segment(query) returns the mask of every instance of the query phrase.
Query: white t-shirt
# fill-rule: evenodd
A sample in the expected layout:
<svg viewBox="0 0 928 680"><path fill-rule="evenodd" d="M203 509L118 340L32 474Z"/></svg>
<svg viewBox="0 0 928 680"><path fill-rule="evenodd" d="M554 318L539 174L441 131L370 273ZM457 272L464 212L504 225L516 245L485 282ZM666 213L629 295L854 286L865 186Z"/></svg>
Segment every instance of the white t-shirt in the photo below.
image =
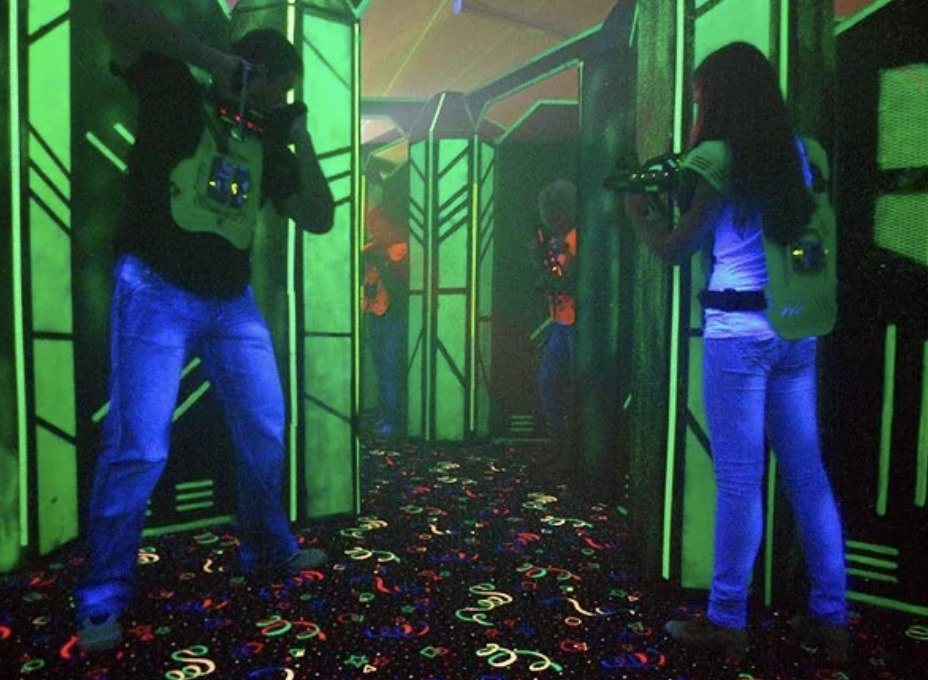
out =
<svg viewBox="0 0 928 680"><path fill-rule="evenodd" d="M712 291L762 291L767 284L768 279L760 217L751 218L740 225L736 223L734 204L726 203L713 231L713 268L707 288ZM705 308L703 337L716 338L751 336L761 339L777 336L763 311L727 311ZM687 154L681 167L696 172L723 196L728 196L730 184L731 151L723 141L710 140L701 143Z"/></svg>

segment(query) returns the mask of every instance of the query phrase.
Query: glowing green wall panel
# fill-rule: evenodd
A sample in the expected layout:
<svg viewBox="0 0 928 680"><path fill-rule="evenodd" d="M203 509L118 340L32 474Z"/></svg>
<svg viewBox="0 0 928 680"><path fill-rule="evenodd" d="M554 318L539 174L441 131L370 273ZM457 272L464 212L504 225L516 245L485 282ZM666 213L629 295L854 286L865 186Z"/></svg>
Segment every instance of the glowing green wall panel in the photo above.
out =
<svg viewBox="0 0 928 680"><path fill-rule="evenodd" d="M50 215L62 224L67 225L71 223L70 210L66 197L61 195L59 186L52 181L46 182L44 178L44 172L32 167L29 173L29 184L36 196L36 200L41 202Z"/></svg>
<svg viewBox="0 0 928 680"><path fill-rule="evenodd" d="M73 329L71 298L71 242L69 236L34 199L30 204L30 244L29 255L31 271L39 276L33 278L31 295L33 327L37 330L48 332L71 333Z"/></svg>
<svg viewBox="0 0 928 680"><path fill-rule="evenodd" d="M351 296L334 294L333 290L342 290L350 280L351 260L336 246L345 238L351 227L350 207L346 205L336 209L336 226L331 233L320 237L306 236L303 240L303 259L305 268L304 291L304 310L307 332L345 332L346 326L350 329L351 308L352 302Z"/></svg>
<svg viewBox="0 0 928 680"><path fill-rule="evenodd" d="M53 21L69 10L70 6L70 0L34 0L31 2L20 2L20 5L24 8L28 6L27 19L28 32L31 34Z"/></svg>
<svg viewBox="0 0 928 680"><path fill-rule="evenodd" d="M410 313L408 325L408 331L410 340L407 361L410 380L408 384L407 421L407 432L410 437L422 437L424 430L424 408L425 400L422 388L423 360L424 355L422 339L423 327L421 314ZM422 307L422 294L410 295L410 309Z"/></svg>
<svg viewBox="0 0 928 680"><path fill-rule="evenodd" d="M427 246L430 236L427 232L430 216L429 195L426 175L428 170L426 160L427 143L423 142L410 143L409 154L410 176L409 195L410 199L409 218L410 239L409 246L410 277L409 282L408 346L407 432L409 436L417 438L426 436L427 418L426 414L430 407L430 392L427 386L427 361L428 349L426 315L427 311L426 294L426 277L429 264Z"/></svg>
<svg viewBox="0 0 928 680"><path fill-rule="evenodd" d="M439 289L462 288L467 286L470 261L468 249L469 231L468 224L455 224L455 230L447 235L442 241L440 247L441 266L438 273ZM470 212L465 209L462 215L456 215L450 218L455 222L459 222L468 218Z"/></svg>
<svg viewBox="0 0 928 680"><path fill-rule="evenodd" d="M339 338L308 338L304 345L305 379L306 392L304 396L305 446L308 456L305 480L308 506L307 513L311 518L352 512L354 476L345 473L346 455L353 448L353 434L345 418L352 410L352 357L343 351L344 341ZM326 376L324 383L318 379L320 375ZM321 385L321 390L313 389Z"/></svg>
<svg viewBox="0 0 928 680"><path fill-rule="evenodd" d="M928 266L928 194L888 194L877 197L876 201L874 221L874 243L878 246L912 259L921 264Z"/></svg>
<svg viewBox="0 0 928 680"><path fill-rule="evenodd" d="M492 266L492 216L481 216L481 206L490 209L493 203L480 192L483 186L492 197L492 170L480 171L480 141L463 131L442 131L442 122L456 119L441 107L455 98L439 95L428 139L410 144L410 244L409 397L409 435L430 440L459 441L488 432L488 397L485 377L489 372L489 317L493 308L489 294L481 307L480 292L490 290L490 272L482 268ZM480 327L485 329L485 341L478 341ZM488 151L486 165L491 167L492 153ZM481 228L486 229L486 237L481 239ZM487 318L478 318L481 309Z"/></svg>
<svg viewBox="0 0 928 680"><path fill-rule="evenodd" d="M76 451L74 445L45 430L38 428L36 436L37 455L36 460L38 523L39 534L38 547L41 554L45 554L73 539L78 533L78 515L77 490L75 482L77 472Z"/></svg>
<svg viewBox="0 0 928 680"><path fill-rule="evenodd" d="M465 387L465 383L461 378L464 372L463 360L466 347L465 328L468 300L464 294L442 294L438 310L438 340L444 350L437 353L435 383L436 427L436 438L440 440L461 441L465 434L465 413L467 393Z"/></svg>
<svg viewBox="0 0 928 680"><path fill-rule="evenodd" d="M755 45L766 54L770 55L771 27L772 12L779 12L780 0L727 0L719 3L697 18L696 37L694 55L696 66L709 53L735 40L747 42Z"/></svg>
<svg viewBox="0 0 928 680"><path fill-rule="evenodd" d="M359 96L357 23L352 16L330 16L314 13L317 2L302 6L293 41L302 48L304 75L301 94L308 107L307 122L318 157L336 202L333 230L323 236L302 235L301 326L298 330L304 370L300 382L302 445L300 455L306 512L310 518L357 512L359 501L357 487L359 444L354 426L357 416L357 348L360 344L357 311L357 253L360 238L358 155Z"/></svg>
<svg viewBox="0 0 928 680"><path fill-rule="evenodd" d="M36 474L27 490L36 522L35 545L41 555L77 536L77 472L75 444L61 438L76 436L75 385L71 269L70 199L71 139L70 35L69 2L57 1L21 4L26 9L31 36L20 36L21 44L27 44L28 76L24 105L27 117L29 165L28 189L32 197L25 206L24 220L28 263L23 288L29 293L24 342L32 349L26 373L33 387L28 408L30 416L21 425L37 423L28 434ZM41 337L48 332L57 335L53 340Z"/></svg>
<svg viewBox="0 0 928 680"><path fill-rule="evenodd" d="M879 84L879 110L877 163L882 170L922 167L928 165L928 99L928 64L909 64L900 68L881 70Z"/></svg>
<svg viewBox="0 0 928 680"><path fill-rule="evenodd" d="M34 377L35 403L35 415L70 436L74 436L76 431L75 396L73 388L68 389L69 384L73 385L74 367L74 357L73 346L70 340L36 340L33 346L34 358L36 369Z"/></svg>
<svg viewBox="0 0 928 680"><path fill-rule="evenodd" d="M71 92L67 85L70 81L69 37L70 23L66 20L29 46L29 77L28 114L31 125L54 152L66 169L70 170L70 156L71 128L70 124ZM43 3L29 2L30 14L35 7Z"/></svg>
<svg viewBox="0 0 928 680"><path fill-rule="evenodd" d="M682 585L686 588L706 588L711 581L713 560L714 522L716 503L715 496L716 488L710 452L706 448L702 439L697 437L692 426L687 430L684 459L684 496L682 526L682 562L680 570ZM688 394L687 403L693 418L703 434L707 434L705 413L702 395L702 339L694 338L689 341L689 363Z"/></svg>
<svg viewBox="0 0 928 680"><path fill-rule="evenodd" d="M47 178L47 182L56 189L56 200L60 200L57 196L58 192L68 201L71 196L71 188L70 179L65 169L59 166L59 163L63 164L68 163L65 167L69 169L70 161L68 157L61 159L52 156L46 148L39 141L35 134L29 134L28 151L30 159L36 164L38 170L32 168L30 182L38 171ZM66 206L62 205L54 211L58 214ZM44 195L44 189L40 191L40 195Z"/></svg>

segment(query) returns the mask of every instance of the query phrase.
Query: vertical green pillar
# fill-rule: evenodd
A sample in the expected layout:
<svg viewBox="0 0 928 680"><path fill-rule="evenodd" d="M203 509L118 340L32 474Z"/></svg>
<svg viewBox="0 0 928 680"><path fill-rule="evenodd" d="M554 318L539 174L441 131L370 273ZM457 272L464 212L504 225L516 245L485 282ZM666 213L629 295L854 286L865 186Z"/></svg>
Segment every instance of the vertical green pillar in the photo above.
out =
<svg viewBox="0 0 928 680"><path fill-rule="evenodd" d="M3 407L0 411L0 574L12 571L18 565L21 555L21 500L20 453L24 433L21 415L24 409L22 401L23 380L22 367L20 267L21 247L21 217L20 212L22 168L20 146L20 41L19 28L20 14L16 3L10 3L0 18L0 132L0 223L11 226L0 231L0 403Z"/></svg>
<svg viewBox="0 0 928 680"><path fill-rule="evenodd" d="M628 373L628 388L623 395L629 465L629 517L641 548L637 551L637 567L648 577L669 577L678 510L675 482L677 440L680 427L681 388L685 387L680 369L686 354L680 352L680 292L684 274L679 267L670 268L646 249L623 219L622 232L629 240L633 285L629 343L632 357ZM673 12L656 3L638 3L634 48L636 63L634 141L635 156L641 160L681 150L682 66L685 56L685 2L677 2Z"/></svg>
<svg viewBox="0 0 928 680"><path fill-rule="evenodd" d="M603 179L611 173L617 159L629 155L633 144L634 85L635 67L629 47L634 11L633 3L622 3L616 7L601 29L603 38L584 59L581 72L580 141L578 188L581 205L578 232L577 325L576 363L578 395L582 491L588 497L610 502L621 502L627 461L622 445L621 406L624 402L623 386L628 384L629 341L632 316L633 281L630 275L630 257L633 252L629 238L631 230L622 228L623 213L619 196L602 189Z"/></svg>
<svg viewBox="0 0 928 680"><path fill-rule="evenodd" d="M54 0L48 2L10 3L4 19L6 43L6 93L9 106L6 131L10 229L4 236L4 264L10 264L9 287L3 306L3 332L10 340L0 357L0 379L4 393L4 411L0 448L2 521L0 525L3 569L15 566L19 546L43 555L77 536L76 431L74 375L74 337L71 294L71 202L70 1Z"/></svg>
<svg viewBox="0 0 928 680"><path fill-rule="evenodd" d="M472 183L472 226L474 243L472 249L472 272L476 279L471 300L474 317L470 323L476 338L472 338L473 346L470 371L473 381L471 415L471 432L478 437L488 437L491 431L491 414L490 387L492 344L493 281L492 274L494 266L495 226L496 149L494 145L477 138L474 143L475 165L474 179Z"/></svg>
<svg viewBox="0 0 928 680"><path fill-rule="evenodd" d="M360 448L356 423L359 408L358 373L360 358L358 280L358 257L361 235L360 205L359 8L348 0L275 1L244 0L233 11L233 31L236 36L256 27L273 27L283 31L302 52L305 75L295 95L308 105L307 120L313 143L336 201L335 224L331 232L321 237L303 233L292 226L275 225L273 216L268 216L267 233L276 228L287 230L286 282L267 291L264 298L286 308L287 326L286 370L290 407L289 445L291 477L290 516L314 518L358 512L360 499L358 484Z"/></svg>
<svg viewBox="0 0 928 680"><path fill-rule="evenodd" d="M459 441L489 433L489 407L488 384L490 350L491 280L494 226L492 215L495 158L493 146L481 140L462 94L447 91L436 96L423 112L410 134L410 268L408 436L429 441Z"/></svg>

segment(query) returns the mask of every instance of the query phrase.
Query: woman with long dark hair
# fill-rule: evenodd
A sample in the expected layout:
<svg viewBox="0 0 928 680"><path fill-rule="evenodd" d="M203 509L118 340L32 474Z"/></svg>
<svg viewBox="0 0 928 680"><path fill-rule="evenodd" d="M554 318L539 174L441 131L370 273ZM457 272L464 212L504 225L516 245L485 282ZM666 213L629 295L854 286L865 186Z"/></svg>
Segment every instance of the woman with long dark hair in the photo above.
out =
<svg viewBox="0 0 928 680"><path fill-rule="evenodd" d="M832 663L843 663L848 649L842 529L833 493L822 463L816 411L816 337L785 339L776 332L765 311L769 279L764 242L790 244L812 217L815 204L808 187L814 166L820 178L828 179L827 158L818 143L795 136L774 68L758 49L746 43L732 43L709 55L694 74L697 113L681 172L687 195L681 199L682 215L674 230L666 213L654 210L644 194L625 194L626 210L632 223L650 249L662 258L679 261L702 249L708 266L707 288L700 296L704 309L704 396L717 489L715 560L707 617L666 624L669 635L688 647L705 648L740 657L747 645L747 603L753 567L762 537L762 483L765 466L765 438L775 453L792 505L811 584L807 615L795 619L800 633L823 647Z"/></svg>

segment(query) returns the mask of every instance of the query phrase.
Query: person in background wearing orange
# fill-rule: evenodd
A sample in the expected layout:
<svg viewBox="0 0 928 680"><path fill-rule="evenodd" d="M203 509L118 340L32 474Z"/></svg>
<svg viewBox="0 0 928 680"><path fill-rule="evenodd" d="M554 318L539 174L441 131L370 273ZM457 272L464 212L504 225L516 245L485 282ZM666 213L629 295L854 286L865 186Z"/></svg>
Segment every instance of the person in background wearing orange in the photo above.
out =
<svg viewBox="0 0 928 680"><path fill-rule="evenodd" d="M576 444L574 411L576 310L574 293L577 250L577 188L570 180L558 179L547 185L539 194L538 203L540 224L531 248L533 263L538 268L537 287L544 292L549 309L550 321L542 345L542 353L538 375L538 385L541 407L549 437L548 449L538 462L538 471L559 478L566 476L575 457Z"/></svg>
<svg viewBox="0 0 928 680"><path fill-rule="evenodd" d="M362 306L378 382L378 406L375 431L378 436L389 439L399 436L404 428L402 401L405 358L405 330L408 302L408 248L407 235L381 204L368 210L366 214L366 226L369 239L361 250L364 264Z"/></svg>

